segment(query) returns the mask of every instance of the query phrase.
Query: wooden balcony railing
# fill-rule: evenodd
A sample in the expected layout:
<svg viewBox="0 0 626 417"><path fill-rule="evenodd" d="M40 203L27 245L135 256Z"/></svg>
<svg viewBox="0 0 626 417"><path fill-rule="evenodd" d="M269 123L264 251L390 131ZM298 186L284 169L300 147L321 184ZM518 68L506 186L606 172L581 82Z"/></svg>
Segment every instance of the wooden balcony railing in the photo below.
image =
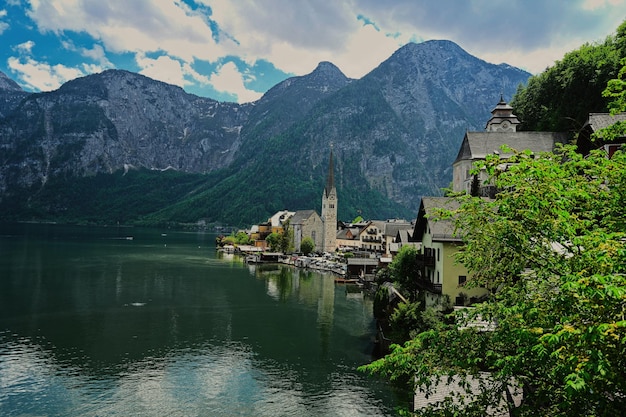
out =
<svg viewBox="0 0 626 417"><path fill-rule="evenodd" d="M417 263L419 267L424 268L422 267L427 267L434 268L435 266L435 257L430 255L421 254L417 254Z"/></svg>
<svg viewBox="0 0 626 417"><path fill-rule="evenodd" d="M428 291L435 294L441 294L442 292L442 284L439 284L433 283L426 279L418 279L417 282L418 286L420 289Z"/></svg>

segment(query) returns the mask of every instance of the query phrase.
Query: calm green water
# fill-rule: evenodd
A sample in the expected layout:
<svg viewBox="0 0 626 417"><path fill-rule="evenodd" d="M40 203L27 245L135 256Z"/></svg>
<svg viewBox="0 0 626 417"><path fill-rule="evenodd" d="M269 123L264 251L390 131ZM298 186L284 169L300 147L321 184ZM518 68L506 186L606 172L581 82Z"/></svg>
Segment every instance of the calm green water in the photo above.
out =
<svg viewBox="0 0 626 417"><path fill-rule="evenodd" d="M218 257L214 248L215 235L130 228L95 228L48 225L0 225L0 416L392 416L399 399L385 382L375 380L356 371L356 367L370 361L374 342L371 301L346 293L345 288L334 284L332 276L281 267L251 268L234 257Z"/></svg>

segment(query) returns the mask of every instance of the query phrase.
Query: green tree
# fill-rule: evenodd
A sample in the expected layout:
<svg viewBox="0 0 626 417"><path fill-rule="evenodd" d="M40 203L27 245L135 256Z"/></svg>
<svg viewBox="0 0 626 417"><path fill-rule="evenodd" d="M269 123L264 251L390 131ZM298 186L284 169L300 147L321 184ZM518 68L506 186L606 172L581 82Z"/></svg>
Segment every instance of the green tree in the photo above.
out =
<svg viewBox="0 0 626 417"><path fill-rule="evenodd" d="M626 111L626 58L621 60L622 66L617 78L609 81L606 88L603 92L603 96L613 99L613 100L609 106L610 115L615 115L620 113ZM626 122L622 121L618 121L612 125L595 133L594 139L600 136L604 142L609 142L626 136ZM626 31L626 22L624 25Z"/></svg>
<svg viewBox="0 0 626 417"><path fill-rule="evenodd" d="M276 252L280 251L282 241L282 237L280 233L272 232L271 234L267 236L265 240L271 251Z"/></svg>
<svg viewBox="0 0 626 417"><path fill-rule="evenodd" d="M309 254L315 250L315 244L312 238L307 236L307 237L303 238L303 239L300 246L301 251L304 255L308 255Z"/></svg>
<svg viewBox="0 0 626 417"><path fill-rule="evenodd" d="M586 121L590 112L606 112L609 100L601 94L608 81L616 77L621 66L620 60L626 56L626 20L617 30L615 34L606 38L605 42L594 44L585 44L576 50L569 52L559 61L541 73L530 78L526 86L520 86L511 103L521 121L523 130L564 131L578 132Z"/></svg>
<svg viewBox="0 0 626 417"><path fill-rule="evenodd" d="M247 245L250 243L250 239L249 235L245 232L244 231L240 231L235 234L235 240L237 244L242 245Z"/></svg>
<svg viewBox="0 0 626 417"><path fill-rule="evenodd" d="M464 243L457 259L467 267L472 276L466 285L481 285L493 289L490 300L463 314L457 314L453 324L422 332L404 345L393 347L391 354L363 368L394 379L414 381L416 387L427 392L433 389L435 381L453 377L465 382L470 377L490 381L475 392L466 384L464 394L454 401L449 398L435 406L418 411L418 415L484 415L489 406L514 416L620 416L626 408L626 213L623 207L626 196L626 153L617 151L611 160L600 149L583 158L568 146L539 156L523 152L514 154L506 171L499 170L503 161L494 156L487 159L483 167L501 191L494 202L469 196L459 197L463 203L454 216ZM494 324L489 331L479 331L474 325L479 318ZM523 392L523 402L515 404L509 395L515 388ZM508 401L500 402L503 392Z"/></svg>
<svg viewBox="0 0 626 417"><path fill-rule="evenodd" d="M420 272L417 262L417 249L413 246L408 246L406 245L402 247L394 258L389 267L393 281L401 292L412 302L416 301L418 292L417 281Z"/></svg>
<svg viewBox="0 0 626 417"><path fill-rule="evenodd" d="M290 226L289 218L287 219L283 225L283 232L280 236L279 249L282 253L290 253L294 251L293 236L293 230Z"/></svg>

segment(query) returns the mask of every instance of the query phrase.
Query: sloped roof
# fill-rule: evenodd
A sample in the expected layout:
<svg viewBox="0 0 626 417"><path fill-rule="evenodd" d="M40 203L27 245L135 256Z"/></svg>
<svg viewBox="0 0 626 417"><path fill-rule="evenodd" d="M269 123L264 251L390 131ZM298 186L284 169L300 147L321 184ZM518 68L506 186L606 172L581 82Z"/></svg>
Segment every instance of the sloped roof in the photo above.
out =
<svg viewBox="0 0 626 417"><path fill-rule="evenodd" d="M590 113L589 118L585 126L590 126L594 132L607 127L619 121L626 121L626 113L620 113L616 115L612 115L608 113Z"/></svg>
<svg viewBox="0 0 626 417"><path fill-rule="evenodd" d="M437 220L433 220L432 217L438 209L457 210L460 205L459 201L455 199L447 197L423 197L420 204L420 207L413 235L413 240L420 242L427 226L430 228L430 232L433 241L461 242L461 238L455 232L455 225L453 219Z"/></svg>
<svg viewBox="0 0 626 417"><path fill-rule="evenodd" d="M406 243L411 241L413 235L414 229L407 229L405 230L399 230L396 236L396 242L401 243Z"/></svg>
<svg viewBox="0 0 626 417"><path fill-rule="evenodd" d="M294 225L295 224L302 224L313 216L317 214L315 210L298 210L300 211L296 211L290 219L290 224Z"/></svg>
<svg viewBox="0 0 626 417"><path fill-rule="evenodd" d="M502 152L501 147L506 145L517 151L529 150L535 153L549 152L553 150L556 143L566 143L567 138L565 134L554 132L467 132L465 136L454 164L462 160L472 160L485 159L488 154L499 154L503 157L508 157L512 154Z"/></svg>
<svg viewBox="0 0 626 417"><path fill-rule="evenodd" d="M383 235L386 236L396 237L399 231L404 230L412 230L415 226L408 222L386 222L384 225Z"/></svg>
<svg viewBox="0 0 626 417"><path fill-rule="evenodd" d="M283 211L279 211L272 216L268 221L271 225L273 227L278 227L282 226L284 222L292 216L293 216L294 212L291 212L287 210L281 210Z"/></svg>
<svg viewBox="0 0 626 417"><path fill-rule="evenodd" d="M345 228L338 231L338 232L336 236L337 239L348 240L358 240L358 237L360 229L358 228Z"/></svg>
<svg viewBox="0 0 626 417"><path fill-rule="evenodd" d="M600 148L608 143L620 143L624 141L624 138L616 138L606 142L601 134L597 139L592 140L593 134L617 122L621 122L626 121L626 113L621 113L613 116L608 113L590 113L587 121L579 133L576 142L578 149L578 151L584 155L587 155L591 150Z"/></svg>

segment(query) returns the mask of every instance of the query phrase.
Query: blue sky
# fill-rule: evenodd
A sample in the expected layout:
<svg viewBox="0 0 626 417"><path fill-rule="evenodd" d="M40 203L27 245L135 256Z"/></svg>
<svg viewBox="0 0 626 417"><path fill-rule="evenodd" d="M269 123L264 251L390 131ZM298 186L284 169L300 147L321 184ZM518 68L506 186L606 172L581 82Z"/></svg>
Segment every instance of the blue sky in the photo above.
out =
<svg viewBox="0 0 626 417"><path fill-rule="evenodd" d="M0 0L0 70L28 91L51 91L71 79L113 68L128 70L183 87L187 92L224 101L249 102L257 99L272 86L290 76L310 73L321 61L332 61L349 77L360 78L378 65L404 44L434 39L452 40L473 55L496 64L504 62L537 74L583 43L601 42L626 19L626 0L361 0Z"/></svg>

